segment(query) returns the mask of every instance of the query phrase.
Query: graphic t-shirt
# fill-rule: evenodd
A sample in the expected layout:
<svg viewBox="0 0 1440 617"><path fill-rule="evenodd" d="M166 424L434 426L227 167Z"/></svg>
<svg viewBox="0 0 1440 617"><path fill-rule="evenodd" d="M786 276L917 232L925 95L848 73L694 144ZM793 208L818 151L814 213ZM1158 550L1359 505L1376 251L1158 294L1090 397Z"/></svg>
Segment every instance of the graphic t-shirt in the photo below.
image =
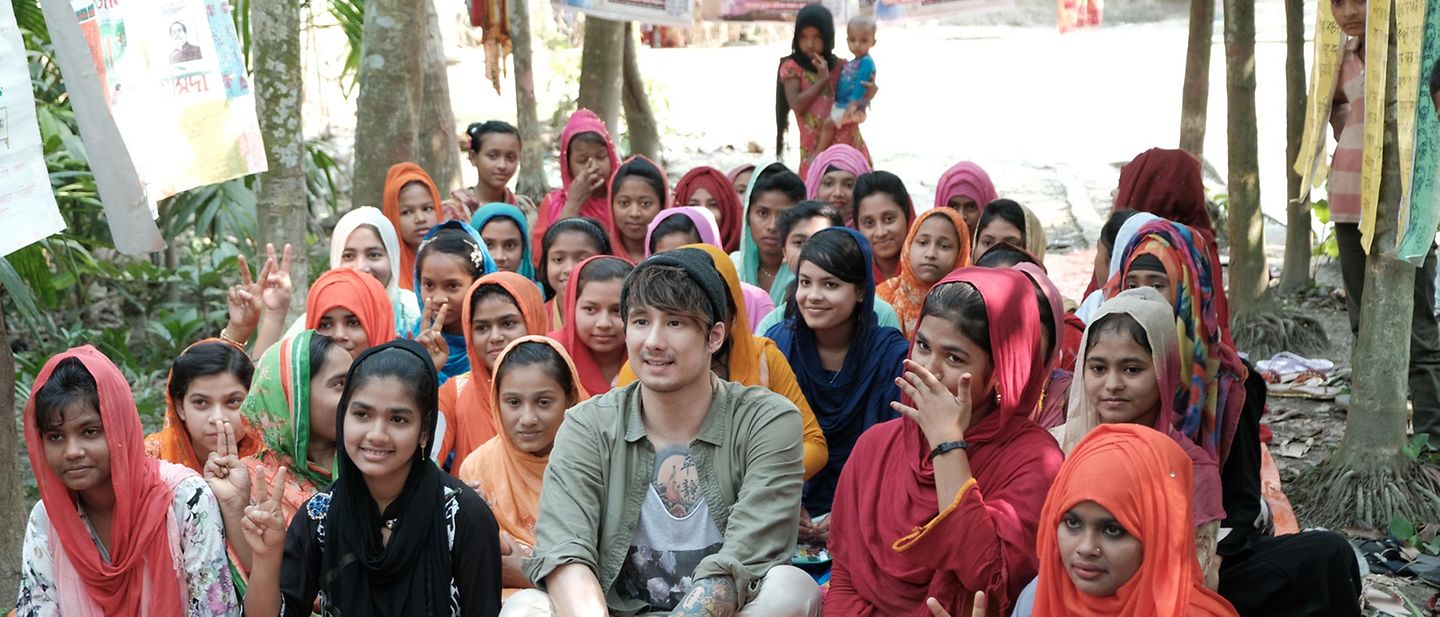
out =
<svg viewBox="0 0 1440 617"><path fill-rule="evenodd" d="M692 588L691 574L704 558L719 551L723 544L723 539L704 499L700 499L694 510L684 517L676 517L668 511L653 484L647 490L631 545L617 580L618 589L623 597L638 599L649 604L652 611L669 611L674 609Z"/></svg>

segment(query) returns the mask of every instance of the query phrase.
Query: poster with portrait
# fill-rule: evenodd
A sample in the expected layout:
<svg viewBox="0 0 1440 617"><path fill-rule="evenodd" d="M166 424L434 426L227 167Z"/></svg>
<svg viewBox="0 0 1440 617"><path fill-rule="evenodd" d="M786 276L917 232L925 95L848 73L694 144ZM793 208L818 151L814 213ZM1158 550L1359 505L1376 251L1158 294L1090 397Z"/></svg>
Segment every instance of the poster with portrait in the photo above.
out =
<svg viewBox="0 0 1440 617"><path fill-rule="evenodd" d="M0 229L0 258L66 227L51 189L37 117L26 53L11 2L0 2L0 220L7 221Z"/></svg>
<svg viewBox="0 0 1440 617"><path fill-rule="evenodd" d="M267 170L255 107L255 94L247 73L232 18L232 6L224 0L69 0L89 47L106 99L151 204L185 190Z"/></svg>

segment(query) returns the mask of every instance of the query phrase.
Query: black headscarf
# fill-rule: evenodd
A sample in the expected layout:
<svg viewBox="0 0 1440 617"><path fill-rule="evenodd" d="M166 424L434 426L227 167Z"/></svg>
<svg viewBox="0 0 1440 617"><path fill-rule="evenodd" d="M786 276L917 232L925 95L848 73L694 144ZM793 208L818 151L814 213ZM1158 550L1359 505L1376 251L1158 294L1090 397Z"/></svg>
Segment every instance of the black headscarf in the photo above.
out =
<svg viewBox="0 0 1440 617"><path fill-rule="evenodd" d="M441 497L443 486L442 473L428 458L430 442L434 439L438 413L437 375L433 362L424 348L412 340L399 339L364 351L352 365L338 408L336 440L338 444L339 475L332 487L332 499L326 523L329 527L320 583L340 612L348 617L450 614L451 559L445 515ZM419 374L415 387L421 434L402 493L381 513L361 473L345 449L344 419L356 384L357 371L376 361L415 363L415 367L396 377L407 380ZM395 521L388 544L382 542L381 526L390 519Z"/></svg>
<svg viewBox="0 0 1440 617"><path fill-rule="evenodd" d="M799 47L801 32L807 27L814 27L819 32L823 46L822 56L825 60L829 69L834 70L840 62L833 52L835 41L834 17L826 7L818 3L812 3L805 6L797 13L792 41L792 53L779 59L781 64L788 60L794 60L806 72L815 72L816 68L810 57L802 52ZM777 69L776 102L776 120L777 124L776 159L782 158L784 147L784 136L788 129L788 117L790 106Z"/></svg>

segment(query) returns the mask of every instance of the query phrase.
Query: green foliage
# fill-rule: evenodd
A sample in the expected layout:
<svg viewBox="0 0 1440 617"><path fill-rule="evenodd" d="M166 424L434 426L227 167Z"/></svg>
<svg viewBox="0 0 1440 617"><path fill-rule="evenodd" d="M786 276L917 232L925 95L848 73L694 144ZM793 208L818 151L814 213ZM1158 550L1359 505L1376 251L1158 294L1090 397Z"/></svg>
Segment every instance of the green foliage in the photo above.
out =
<svg viewBox="0 0 1440 617"><path fill-rule="evenodd" d="M1312 251L1313 257L1326 256L1333 260L1339 260L1338 241L1335 234L1327 199L1314 201L1311 205L1312 211L1322 225L1322 234L1323 240L1317 243Z"/></svg>
<svg viewBox="0 0 1440 617"><path fill-rule="evenodd" d="M347 98L359 83L357 78L363 49L364 13L364 0L329 0L329 10L347 36L350 46L342 71L342 78L349 78L349 83L344 86Z"/></svg>
<svg viewBox="0 0 1440 617"><path fill-rule="evenodd" d="M1402 516L1394 516L1387 525L1387 531L1397 542L1422 554L1433 556L1440 556L1440 537L1436 537L1435 530L1425 526L1418 526L1412 521Z"/></svg>

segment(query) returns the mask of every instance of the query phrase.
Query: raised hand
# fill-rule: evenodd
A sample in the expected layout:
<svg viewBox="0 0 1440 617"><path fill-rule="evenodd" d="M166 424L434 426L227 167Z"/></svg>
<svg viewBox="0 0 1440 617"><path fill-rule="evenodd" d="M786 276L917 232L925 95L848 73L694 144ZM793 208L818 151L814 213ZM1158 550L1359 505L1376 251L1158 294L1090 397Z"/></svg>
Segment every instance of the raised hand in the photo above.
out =
<svg viewBox="0 0 1440 617"><path fill-rule="evenodd" d="M983 591L975 593L973 607L971 614L972 617L986 617L986 612L988 608L988 602L985 593ZM951 617L950 613L943 608L939 601L932 597L927 598L927 606L931 611L933 617Z"/></svg>
<svg viewBox="0 0 1440 617"><path fill-rule="evenodd" d="M908 359L904 361L905 373L895 381L904 394L908 395L914 406L905 405L897 401L891 403L893 409L917 422L933 448L942 443L961 440L970 423L972 410L969 389L972 376L967 373L963 375L957 392L951 392L932 372Z"/></svg>
<svg viewBox="0 0 1440 617"><path fill-rule="evenodd" d="M231 424L216 418L215 422L218 438L217 449L210 454L204 468L204 478L222 506L239 510L249 503L251 484L247 468L239 457L239 451L234 429Z"/></svg>
<svg viewBox="0 0 1440 617"><path fill-rule="evenodd" d="M292 257L292 247L288 243L284 246L282 259L277 265L276 258L276 252L273 244L267 244L267 252L268 256L262 276L257 282L262 303L265 311L275 313L280 313L288 311L293 292L290 272Z"/></svg>
<svg viewBox="0 0 1440 617"><path fill-rule="evenodd" d="M230 336L238 341L245 341L255 329L260 319L263 306L260 295L260 286L252 280L250 270L244 255L237 257L237 266L241 276L241 283L231 287L227 294L227 300L229 319L226 329Z"/></svg>
<svg viewBox="0 0 1440 617"><path fill-rule="evenodd" d="M442 329L447 319L449 310L448 302L441 302L440 307L433 315L433 321L426 322L428 315L421 317L421 329L415 341L425 347L436 367L437 371L442 370L449 357L449 347L442 334Z"/></svg>
<svg viewBox="0 0 1440 617"><path fill-rule="evenodd" d="M829 81L830 75L830 68L828 63L824 57L818 54L812 54L811 59L813 65L820 82L825 82Z"/></svg>
<svg viewBox="0 0 1440 617"><path fill-rule="evenodd" d="M282 551L286 527L281 507L287 470L283 465L274 474L271 483L267 483L263 468L257 473L256 487L264 499L257 504L246 508L242 528L245 538L257 560L278 557Z"/></svg>

